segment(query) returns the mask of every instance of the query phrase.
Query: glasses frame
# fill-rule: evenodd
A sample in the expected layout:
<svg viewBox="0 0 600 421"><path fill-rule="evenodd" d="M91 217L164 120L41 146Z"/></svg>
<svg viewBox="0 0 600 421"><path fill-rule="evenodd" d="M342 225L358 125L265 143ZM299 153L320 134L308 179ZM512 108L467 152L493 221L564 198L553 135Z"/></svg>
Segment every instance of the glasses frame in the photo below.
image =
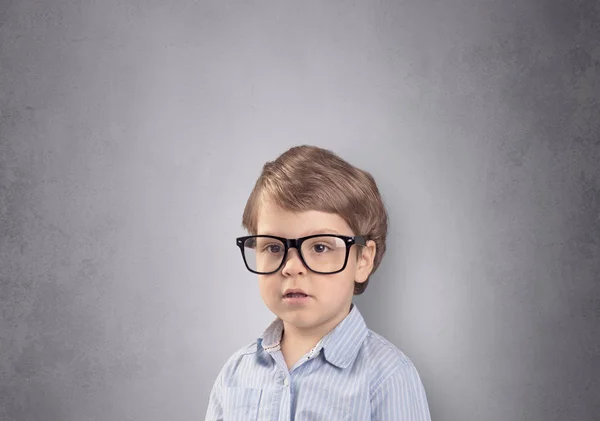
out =
<svg viewBox="0 0 600 421"><path fill-rule="evenodd" d="M363 236L350 236L331 234L315 234L309 236L293 239L269 235L253 235L240 237L236 238L236 245L240 248L245 266L250 272L261 275L268 275L278 272L285 264L289 249L296 248L301 261L305 267L313 273L322 274L334 274L342 272L346 268L351 247L354 245L361 246L366 246L366 238ZM303 242L316 237L334 237L343 240L346 247L346 253L344 263L342 268L333 272L324 272L316 271L310 268L304 259L301 249ZM246 240L252 238L271 238L281 241L284 245L284 253L281 263L278 268L270 272L259 272L251 269L247 262L244 249Z"/></svg>

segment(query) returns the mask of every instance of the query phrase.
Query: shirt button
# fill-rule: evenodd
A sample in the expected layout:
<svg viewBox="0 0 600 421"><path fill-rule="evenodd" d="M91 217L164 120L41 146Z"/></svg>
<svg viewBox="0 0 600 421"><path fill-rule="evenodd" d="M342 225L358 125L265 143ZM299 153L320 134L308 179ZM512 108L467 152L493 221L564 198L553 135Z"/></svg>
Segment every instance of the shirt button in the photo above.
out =
<svg viewBox="0 0 600 421"><path fill-rule="evenodd" d="M284 387L288 387L289 386L289 382L288 377L285 377L283 382L284 386Z"/></svg>

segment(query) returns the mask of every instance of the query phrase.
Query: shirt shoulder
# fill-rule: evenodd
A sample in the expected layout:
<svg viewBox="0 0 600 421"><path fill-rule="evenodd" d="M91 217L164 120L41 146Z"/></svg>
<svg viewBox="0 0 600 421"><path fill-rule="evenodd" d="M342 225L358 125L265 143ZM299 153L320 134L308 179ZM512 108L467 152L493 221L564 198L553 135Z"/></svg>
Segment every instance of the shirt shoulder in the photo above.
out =
<svg viewBox="0 0 600 421"><path fill-rule="evenodd" d="M371 390L373 392L390 376L395 372L404 368L415 368L413 363L407 355L383 336L369 329L367 336L363 344L361 352L364 363L369 367Z"/></svg>
<svg viewBox="0 0 600 421"><path fill-rule="evenodd" d="M412 366L413 364L410 358L401 350L383 336L369 329L368 333L363 345L363 350L373 362L377 362L385 364L389 368L391 364L395 366L405 365Z"/></svg>
<svg viewBox="0 0 600 421"><path fill-rule="evenodd" d="M247 344L237 350L228 358L223 366L219 375L223 380L225 384L229 383L229 380L233 378L235 374L239 369L241 365L246 365L254 359L258 349L257 340Z"/></svg>
<svg viewBox="0 0 600 421"><path fill-rule="evenodd" d="M234 366L247 356L252 355L257 353L258 347L257 341L252 341L254 342L249 343L238 349L228 358L223 368Z"/></svg>

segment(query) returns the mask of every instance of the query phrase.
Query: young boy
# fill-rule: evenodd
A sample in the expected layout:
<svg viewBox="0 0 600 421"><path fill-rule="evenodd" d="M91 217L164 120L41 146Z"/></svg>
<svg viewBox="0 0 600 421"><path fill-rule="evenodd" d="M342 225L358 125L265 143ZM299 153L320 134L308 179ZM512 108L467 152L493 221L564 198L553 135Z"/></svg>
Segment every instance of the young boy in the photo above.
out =
<svg viewBox="0 0 600 421"><path fill-rule="evenodd" d="M266 305L277 317L260 337L231 356L220 371L211 392L205 420L284 421L339 421L346 420L431 421L425 392L417 370L409 358L383 337L368 329L358 309L352 302L352 296L365 292L370 276L380 264L386 248L387 214L375 182L370 174L351 165L330 151L310 146L293 147L274 161L266 163L248 200L243 216L243 226L251 235L236 239L246 268L257 275L261 297Z"/></svg>

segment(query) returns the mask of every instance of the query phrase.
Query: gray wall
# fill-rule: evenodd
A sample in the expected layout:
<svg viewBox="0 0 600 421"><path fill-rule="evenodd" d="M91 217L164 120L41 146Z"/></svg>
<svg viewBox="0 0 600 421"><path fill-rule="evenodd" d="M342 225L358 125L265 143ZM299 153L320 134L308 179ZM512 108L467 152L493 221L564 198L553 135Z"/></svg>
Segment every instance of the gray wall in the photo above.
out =
<svg viewBox="0 0 600 421"><path fill-rule="evenodd" d="M260 334L272 317L260 301L255 278L245 271L232 238L241 234L241 210L263 163L296 144L316 144L334 150L349 161L372 172L379 183L391 215L389 252L364 296L356 299L371 328L389 338L416 363L426 387L434 420L597 420L600 412L600 275L600 58L599 3L593 1L499 2L469 0L384 2L300 1L20 1L2 1L0 22L0 421L202 420L213 380L228 355Z"/></svg>

